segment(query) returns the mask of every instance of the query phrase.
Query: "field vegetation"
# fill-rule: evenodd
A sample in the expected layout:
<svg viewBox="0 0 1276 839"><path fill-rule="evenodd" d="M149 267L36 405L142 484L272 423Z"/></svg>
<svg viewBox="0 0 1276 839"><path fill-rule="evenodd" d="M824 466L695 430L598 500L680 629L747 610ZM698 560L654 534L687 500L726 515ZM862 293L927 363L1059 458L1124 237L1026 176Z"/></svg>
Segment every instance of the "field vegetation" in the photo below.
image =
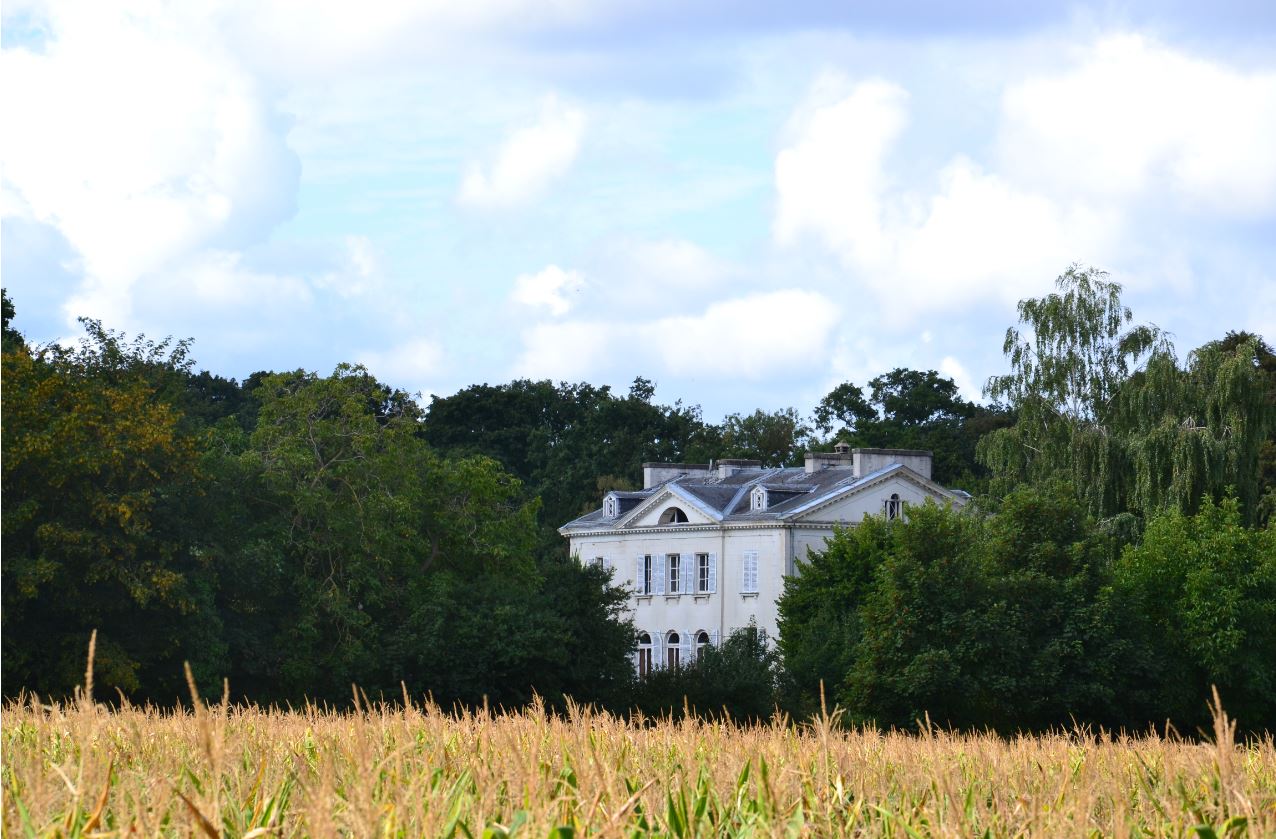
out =
<svg viewBox="0 0 1276 839"><path fill-rule="evenodd" d="M1270 736L1235 742L1235 727L1217 705L1205 739L1183 739L1174 732L1115 735L1086 728L1017 737L944 731L923 722L919 734L845 726L835 712L797 726L778 716L767 724L617 717L571 704L565 714L550 714L539 701L517 712L445 711L432 702L371 703L356 691L353 711L314 706L285 710L221 702L163 711L124 704L112 710L84 699L47 705L28 695L4 706L3 828L5 836L433 836L437 837L704 836L1260 836L1276 834L1276 746Z"/></svg>

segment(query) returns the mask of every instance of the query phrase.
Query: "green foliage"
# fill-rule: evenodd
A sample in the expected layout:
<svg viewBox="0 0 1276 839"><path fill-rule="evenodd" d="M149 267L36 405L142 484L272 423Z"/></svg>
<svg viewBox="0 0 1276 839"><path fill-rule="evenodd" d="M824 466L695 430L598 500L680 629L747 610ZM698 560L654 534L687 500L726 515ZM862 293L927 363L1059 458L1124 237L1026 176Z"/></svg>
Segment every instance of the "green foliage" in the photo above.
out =
<svg viewBox="0 0 1276 839"><path fill-rule="evenodd" d="M562 552L562 541L555 531L558 526L598 506L598 477L606 474L640 486L644 461L680 461L717 455L704 447L704 427L697 409L651 404L654 388L648 380L638 378L625 398L612 394L610 388L518 380L505 385L474 385L448 397L433 397L424 428L426 439L440 451L453 456L480 454L495 459L542 501L541 551Z"/></svg>
<svg viewBox="0 0 1276 839"><path fill-rule="evenodd" d="M783 696L785 708L798 719L820 712L822 685L831 706L835 693L854 664L854 655L863 636L860 608L871 597L876 573L884 562L892 543L892 527L883 517L871 517L854 527L836 529L822 552L809 551L797 574L785 578L784 591L778 602L779 649L785 665Z"/></svg>
<svg viewBox="0 0 1276 839"><path fill-rule="evenodd" d="M186 345L124 341L92 322L84 322L90 336L76 348L53 346L31 349L18 342L4 349L3 498L4 677L6 684L61 695L79 682L90 630L100 629L98 685L132 692L144 684L160 692L177 688L182 658L190 659L200 672L224 668L224 647L217 640L206 566L193 548L187 523L200 494L197 440L182 430L180 414L166 400L158 382L187 370Z"/></svg>
<svg viewBox="0 0 1276 839"><path fill-rule="evenodd" d="M2 316L2 338L4 350L17 349L26 343L20 332L11 326L12 322L16 315L16 310L8 295L7 290L0 289L0 316Z"/></svg>
<svg viewBox="0 0 1276 839"><path fill-rule="evenodd" d="M731 414L725 418L720 430L720 440L717 449L719 457L761 460L763 467L773 467L802 465L804 452L811 447L810 428L805 424L796 410L788 408L772 412L758 410L749 415Z"/></svg>
<svg viewBox="0 0 1276 839"><path fill-rule="evenodd" d="M695 661L685 666L657 669L636 681L629 698L630 706L650 717L681 717L688 711L704 719L727 718L738 721L762 722L772 717L776 708L776 693L780 676L780 654L755 627L745 627L732 632L717 646L711 645L701 648Z"/></svg>
<svg viewBox="0 0 1276 839"><path fill-rule="evenodd" d="M236 694L264 701L347 700L352 681L374 694L431 691L442 702L525 704L535 691L550 700L618 701L628 680L632 628L619 616L625 595L593 570L559 557L538 556L537 499L491 457L442 457L423 439L420 409L404 393L387 388L359 367L343 365L326 378L305 371L254 375L243 385L191 369L187 342L131 340L86 321L89 336L77 350L6 343L4 355L4 673L6 689L65 695L81 680L89 631L99 629L95 672L100 688L170 703L185 693L180 662L190 659L198 683L211 690L227 675Z"/></svg>
<svg viewBox="0 0 1276 839"><path fill-rule="evenodd" d="M1230 497L1218 503L1206 498L1194 516L1172 508L1151 518L1141 543L1127 548L1114 568L1111 598L1123 620L1122 635L1130 640L1129 668L1133 675L1133 692L1145 713L1159 713L1190 724L1203 724L1208 717L1201 699L1216 684L1228 707L1245 726L1271 726L1276 719L1276 552L1276 532L1270 526L1262 530L1243 527L1239 501Z"/></svg>
<svg viewBox="0 0 1276 839"><path fill-rule="evenodd" d="M1265 345L1257 338L1207 344L1192 353L1181 367L1167 338L1152 326L1128 327L1132 313L1120 303L1120 285L1106 281L1102 272L1073 267L1058 279L1059 293L1020 302L1020 318L1031 334L1009 329L1004 348L1013 372L990 379L985 393L1008 402L1017 417L1014 426L993 431L979 441L978 457L994 474L993 490L1003 492L1023 481L1068 480L1091 515L1103 519L1131 511L1145 518L1169 506L1191 513L1204 495L1219 500L1231 488L1237 493L1245 520L1256 520L1263 491L1258 468L1263 449L1276 427L1276 400L1272 377L1260 364Z"/></svg>
<svg viewBox="0 0 1276 839"><path fill-rule="evenodd" d="M959 397L955 383L933 371L921 371L898 368L869 381L870 396L866 399L862 389L849 382L838 385L815 407L814 416L817 427L829 436L829 442L844 441L855 447L924 449L933 452L933 477L939 483L975 491L983 489L986 472L975 460L975 446L980 436L992 429L1009 424L1010 418L1002 408L978 406Z"/></svg>

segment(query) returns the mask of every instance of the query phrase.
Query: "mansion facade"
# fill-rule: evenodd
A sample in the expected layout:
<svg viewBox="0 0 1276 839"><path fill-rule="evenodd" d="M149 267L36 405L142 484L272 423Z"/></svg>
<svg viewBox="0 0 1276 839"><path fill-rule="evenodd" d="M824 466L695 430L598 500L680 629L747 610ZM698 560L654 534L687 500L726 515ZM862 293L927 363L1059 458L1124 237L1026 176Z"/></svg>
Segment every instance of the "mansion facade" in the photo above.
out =
<svg viewBox="0 0 1276 839"><path fill-rule="evenodd" d="M905 516L908 506L926 502L963 505L970 499L966 493L943 488L931 480L931 452L918 450L852 449L841 443L833 453L807 453L804 467L763 468L757 460L722 460L714 464L645 463L643 490L608 492L601 508L562 526L558 532L569 540L571 555L611 570L614 583L630 588L630 613L639 637L634 663L639 672L691 661L705 645L715 644L736 629L752 626L777 638L777 603L786 576L797 573L809 549L821 551L836 525L855 525L866 515Z"/></svg>

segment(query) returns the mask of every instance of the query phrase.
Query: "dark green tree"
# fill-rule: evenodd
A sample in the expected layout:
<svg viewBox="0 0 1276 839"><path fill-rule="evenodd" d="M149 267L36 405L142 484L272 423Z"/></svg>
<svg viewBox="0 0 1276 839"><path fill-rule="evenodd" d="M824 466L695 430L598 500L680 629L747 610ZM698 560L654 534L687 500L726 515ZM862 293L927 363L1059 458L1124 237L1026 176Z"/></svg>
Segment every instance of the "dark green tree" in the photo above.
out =
<svg viewBox="0 0 1276 839"><path fill-rule="evenodd" d="M1156 720L1170 718L1186 730L1209 723L1206 705L1211 685L1217 686L1229 712L1251 731L1276 728L1276 577L1276 530L1244 528L1238 500L1229 497L1218 504L1206 497L1194 516L1172 508L1153 515L1141 543L1128 547L1115 567L1111 594L1115 612L1122 617L1121 634L1128 642L1123 693L1134 703L1132 714Z"/></svg>
<svg viewBox="0 0 1276 839"><path fill-rule="evenodd" d="M758 410L750 414L730 414L723 420L718 456L725 458L759 459L765 467L801 465L804 452L811 448L811 431L794 408L788 408L771 412Z"/></svg>
<svg viewBox="0 0 1276 839"><path fill-rule="evenodd" d="M983 489L987 471L976 462L975 447L979 437L993 429L1010 423L1007 412L1002 408L978 406L960 398L956 384L936 372L898 368L870 380L867 399L862 389L849 382L839 385L823 399L813 412L817 427L828 436L822 445L826 447L842 440L853 446L875 448L908 448L930 450L933 454L933 478L940 483L974 492Z"/></svg>
<svg viewBox="0 0 1276 839"><path fill-rule="evenodd" d="M778 602L778 647L784 663L783 697L785 708L796 717L805 717L820 712L822 689L829 708L841 698L841 686L854 665L854 657L863 635L860 611L873 594L877 572L885 562L893 540L891 525L883 517L869 517L855 527L837 528L822 551L809 551L797 574L785 578L783 593Z"/></svg>

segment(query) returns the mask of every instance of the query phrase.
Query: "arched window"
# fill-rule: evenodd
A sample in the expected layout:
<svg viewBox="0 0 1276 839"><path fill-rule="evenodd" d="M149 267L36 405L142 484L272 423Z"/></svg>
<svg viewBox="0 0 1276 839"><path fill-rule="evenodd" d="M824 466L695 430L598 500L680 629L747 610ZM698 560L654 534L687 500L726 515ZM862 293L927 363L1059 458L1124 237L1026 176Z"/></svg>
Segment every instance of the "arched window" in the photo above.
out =
<svg viewBox="0 0 1276 839"><path fill-rule="evenodd" d="M677 507L669 507L661 516L659 520L659 524L664 525L682 523L688 522L688 518L684 511Z"/></svg>
<svg viewBox="0 0 1276 839"><path fill-rule="evenodd" d="M667 666L671 668L677 668L680 664L680 635L676 632L670 632L667 637L667 654L666 658Z"/></svg>
<svg viewBox="0 0 1276 839"><path fill-rule="evenodd" d="M698 661L704 655L704 650L710 645L710 638L707 632L702 630L696 635L696 657Z"/></svg>
<svg viewBox="0 0 1276 839"><path fill-rule="evenodd" d="M638 654L637 663L639 676L643 677L649 674L652 669L652 647L651 636L645 632L641 632L638 636Z"/></svg>
<svg viewBox="0 0 1276 839"><path fill-rule="evenodd" d="M884 501L884 509L885 515L888 520L893 520L897 519L901 516L902 512L903 503L898 493L893 493L890 497Z"/></svg>

